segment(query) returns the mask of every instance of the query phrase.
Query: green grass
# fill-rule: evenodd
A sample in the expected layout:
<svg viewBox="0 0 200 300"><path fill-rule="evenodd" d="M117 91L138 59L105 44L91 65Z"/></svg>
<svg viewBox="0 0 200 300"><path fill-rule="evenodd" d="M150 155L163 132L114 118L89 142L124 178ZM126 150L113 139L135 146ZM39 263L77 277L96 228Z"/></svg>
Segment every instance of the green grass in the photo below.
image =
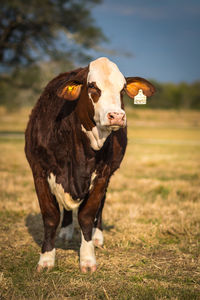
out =
<svg viewBox="0 0 200 300"><path fill-rule="evenodd" d="M121 167L112 178L108 191L104 214L104 226L105 244L104 248L96 250L98 269L94 274L81 274L78 265L78 255L80 243L79 229L76 221L74 240L67 245L57 238L56 243L56 267L49 272L36 273L36 267L39 257L43 234L42 221L32 179L32 175L24 154L24 141L23 136L17 139L0 135L0 174L1 178L0 191L0 299L135 299L200 299L200 213L200 143L200 113L193 111L154 111L150 110L138 111L128 110L129 128L129 143L124 161ZM28 117L28 110L23 110L19 113L6 114L0 109L0 131L24 131Z"/></svg>

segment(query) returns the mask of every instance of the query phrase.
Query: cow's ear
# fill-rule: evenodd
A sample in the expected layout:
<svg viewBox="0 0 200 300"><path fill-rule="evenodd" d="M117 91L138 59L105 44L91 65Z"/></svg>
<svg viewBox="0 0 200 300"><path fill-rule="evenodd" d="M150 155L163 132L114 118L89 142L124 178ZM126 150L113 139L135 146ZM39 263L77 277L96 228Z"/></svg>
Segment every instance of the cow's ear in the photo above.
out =
<svg viewBox="0 0 200 300"><path fill-rule="evenodd" d="M72 101L77 100L80 95L82 84L81 84L74 82L68 82L63 86L58 89L57 93L58 97L63 98L66 100Z"/></svg>
<svg viewBox="0 0 200 300"><path fill-rule="evenodd" d="M150 82L143 78L137 77L127 77L126 80L127 83L125 89L129 97L134 98L138 93L141 88L143 92L146 96L150 97L154 94L156 90L155 88Z"/></svg>

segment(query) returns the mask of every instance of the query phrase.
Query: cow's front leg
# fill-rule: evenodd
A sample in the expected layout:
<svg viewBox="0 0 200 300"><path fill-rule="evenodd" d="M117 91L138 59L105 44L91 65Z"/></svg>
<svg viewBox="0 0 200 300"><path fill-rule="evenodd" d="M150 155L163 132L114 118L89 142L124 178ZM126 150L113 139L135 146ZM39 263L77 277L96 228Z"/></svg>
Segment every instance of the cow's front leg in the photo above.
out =
<svg viewBox="0 0 200 300"><path fill-rule="evenodd" d="M40 271L45 268L50 269L54 266L55 262L55 240L56 230L59 224L60 218L60 213L58 205L55 198L51 193L49 189L48 184L45 179L41 178L35 179L35 184L36 190L38 197L44 224L44 239L41 252L40 257L38 264L37 270Z"/></svg>
<svg viewBox="0 0 200 300"><path fill-rule="evenodd" d="M96 182L94 187L88 197L81 205L79 209L78 218L81 229L81 238L80 257L80 268L82 272L86 273L88 270L92 272L96 271L96 261L94 249L94 245L92 239L92 235L94 224L95 218L99 209L101 204L101 200L104 196L107 185L107 181L106 178L99 178Z"/></svg>
<svg viewBox="0 0 200 300"><path fill-rule="evenodd" d="M92 236L93 244L97 247L102 247L103 245L104 240L103 235L102 218L102 213L105 201L105 194L103 198L102 198L100 207L98 211L95 219L93 231Z"/></svg>

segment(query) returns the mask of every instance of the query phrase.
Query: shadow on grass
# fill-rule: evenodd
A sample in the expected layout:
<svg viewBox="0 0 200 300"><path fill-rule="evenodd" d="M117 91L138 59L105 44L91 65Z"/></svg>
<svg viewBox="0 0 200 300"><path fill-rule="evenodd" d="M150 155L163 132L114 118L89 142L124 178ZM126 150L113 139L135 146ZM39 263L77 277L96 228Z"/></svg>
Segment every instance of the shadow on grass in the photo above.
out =
<svg viewBox="0 0 200 300"><path fill-rule="evenodd" d="M26 219L25 221L25 225L27 226L29 234L34 238L35 243L41 247L43 242L43 238L44 234L42 217L41 214L29 214ZM78 228L75 228L73 238L73 240L68 242L58 237L59 229L58 227L57 231L55 244L55 248L59 249L68 250L73 250L78 252L80 247L80 234Z"/></svg>
<svg viewBox="0 0 200 300"><path fill-rule="evenodd" d="M36 244L41 247L43 242L43 238L44 234L42 217L41 214L30 214L26 217L25 224L28 229L29 234L32 236ZM58 227L56 236L55 247L58 249L69 250L73 250L79 252L80 244L81 241L80 236L80 229L75 225L73 238L72 241L65 241L62 239L58 237L58 234L60 229ZM110 231L114 228L114 225L106 223L103 223L104 232L105 231L109 232ZM75 223L76 225L76 221L75 219Z"/></svg>
<svg viewBox="0 0 200 300"><path fill-rule="evenodd" d="M113 229L114 229L115 226L112 224L110 224L103 222L103 230L109 232Z"/></svg>

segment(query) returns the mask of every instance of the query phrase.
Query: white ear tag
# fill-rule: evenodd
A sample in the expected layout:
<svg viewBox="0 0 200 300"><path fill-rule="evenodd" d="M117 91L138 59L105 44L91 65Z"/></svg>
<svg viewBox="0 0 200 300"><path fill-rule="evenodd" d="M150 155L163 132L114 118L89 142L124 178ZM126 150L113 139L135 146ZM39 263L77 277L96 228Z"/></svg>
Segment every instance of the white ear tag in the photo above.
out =
<svg viewBox="0 0 200 300"><path fill-rule="evenodd" d="M134 104L146 104L146 100L147 98L143 93L142 89L139 89L138 93L134 98Z"/></svg>

